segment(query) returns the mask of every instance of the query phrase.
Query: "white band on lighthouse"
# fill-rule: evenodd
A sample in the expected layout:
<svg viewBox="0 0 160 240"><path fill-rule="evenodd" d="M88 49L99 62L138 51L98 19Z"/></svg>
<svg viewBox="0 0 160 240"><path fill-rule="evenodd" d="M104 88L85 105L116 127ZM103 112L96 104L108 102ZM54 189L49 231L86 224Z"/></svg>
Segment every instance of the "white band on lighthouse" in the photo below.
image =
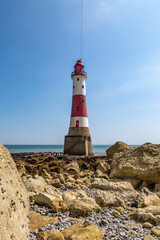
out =
<svg viewBox="0 0 160 240"><path fill-rule="evenodd" d="M74 75L76 76L72 76L73 84L73 94L71 95L86 95L86 77L82 75Z"/></svg>
<svg viewBox="0 0 160 240"><path fill-rule="evenodd" d="M80 121L78 123L79 127L89 127L88 120L88 118L86 117L72 117L70 123L70 127L76 127L77 125L77 121Z"/></svg>

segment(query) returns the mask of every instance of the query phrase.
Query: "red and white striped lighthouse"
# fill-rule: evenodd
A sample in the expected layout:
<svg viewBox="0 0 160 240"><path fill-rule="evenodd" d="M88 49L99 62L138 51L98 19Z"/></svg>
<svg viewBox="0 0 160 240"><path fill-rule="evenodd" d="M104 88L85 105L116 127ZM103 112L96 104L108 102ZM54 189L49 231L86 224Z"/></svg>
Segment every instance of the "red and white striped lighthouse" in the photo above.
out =
<svg viewBox="0 0 160 240"><path fill-rule="evenodd" d="M74 72L72 72L71 77L73 81L73 90L72 103L72 107L70 125L69 132L67 136L65 136L64 153L64 154L77 155L94 155L93 150L89 129L86 100L86 84L87 74L84 70L84 66L81 60L78 60L74 67Z"/></svg>

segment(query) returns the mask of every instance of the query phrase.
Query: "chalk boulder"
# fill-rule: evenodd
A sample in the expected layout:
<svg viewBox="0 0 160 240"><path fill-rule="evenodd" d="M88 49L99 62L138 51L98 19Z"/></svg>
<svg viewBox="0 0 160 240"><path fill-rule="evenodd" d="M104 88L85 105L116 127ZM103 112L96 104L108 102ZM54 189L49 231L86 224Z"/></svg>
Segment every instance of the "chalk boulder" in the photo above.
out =
<svg viewBox="0 0 160 240"><path fill-rule="evenodd" d="M111 168L112 168L110 176L112 178L127 178L125 177L137 178L141 180L147 181L151 183L159 183L160 181L160 145L158 144L156 144L146 143L136 148L131 149L127 151L123 152L119 154L115 154L112 160L112 164Z"/></svg>
<svg viewBox="0 0 160 240"><path fill-rule="evenodd" d="M44 179L43 177L37 175L36 174L34 178L29 178L24 182L26 183L24 183L28 191L32 192L39 193L44 191L46 186L47 186L47 184Z"/></svg>
<svg viewBox="0 0 160 240"><path fill-rule="evenodd" d="M133 148L134 147L132 147L125 143L123 142L119 141L117 142L109 148L106 150L107 159L111 159L113 158L115 154L128 151L129 150Z"/></svg>
<svg viewBox="0 0 160 240"><path fill-rule="evenodd" d="M8 150L0 143L0 234L0 238L5 240L9 239L24 240L24 239L29 240L28 218L27 218L29 206L29 203L27 191L21 179L15 164Z"/></svg>

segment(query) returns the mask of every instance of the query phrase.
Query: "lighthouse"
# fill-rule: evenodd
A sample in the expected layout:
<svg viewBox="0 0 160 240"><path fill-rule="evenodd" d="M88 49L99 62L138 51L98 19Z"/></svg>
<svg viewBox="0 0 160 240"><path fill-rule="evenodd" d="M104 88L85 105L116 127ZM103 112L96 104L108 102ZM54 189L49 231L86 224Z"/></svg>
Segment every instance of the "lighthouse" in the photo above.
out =
<svg viewBox="0 0 160 240"><path fill-rule="evenodd" d="M64 149L64 154L75 155L94 155L91 139L90 134L88 120L87 112L86 95L86 84L87 74L84 70L84 66L81 60L78 60L74 67L74 72L72 72L71 77L73 81L72 107L69 131L67 136L65 136Z"/></svg>

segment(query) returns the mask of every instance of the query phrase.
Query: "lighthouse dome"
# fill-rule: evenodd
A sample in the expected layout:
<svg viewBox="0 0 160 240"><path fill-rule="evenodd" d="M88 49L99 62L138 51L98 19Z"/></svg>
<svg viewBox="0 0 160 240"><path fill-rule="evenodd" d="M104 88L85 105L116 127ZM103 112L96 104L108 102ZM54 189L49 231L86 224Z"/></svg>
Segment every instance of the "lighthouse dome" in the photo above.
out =
<svg viewBox="0 0 160 240"><path fill-rule="evenodd" d="M78 75L85 75L87 78L87 74L84 70L84 66L81 60L82 59L78 60L77 61L74 67L74 72L72 72L71 76Z"/></svg>

